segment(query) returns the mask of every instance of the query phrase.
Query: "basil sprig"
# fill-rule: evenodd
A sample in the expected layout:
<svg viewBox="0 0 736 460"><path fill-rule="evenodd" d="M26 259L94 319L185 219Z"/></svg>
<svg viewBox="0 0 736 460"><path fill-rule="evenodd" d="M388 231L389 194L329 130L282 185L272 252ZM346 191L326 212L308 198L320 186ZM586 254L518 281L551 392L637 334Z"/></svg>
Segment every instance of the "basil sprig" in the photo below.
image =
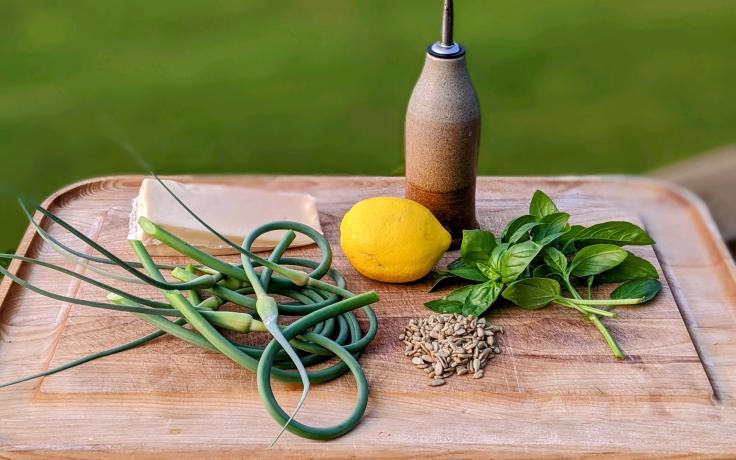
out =
<svg viewBox="0 0 736 460"><path fill-rule="evenodd" d="M549 196L539 190L534 193L529 206L529 212L510 221L499 238L487 230L464 230L460 257L450 263L445 271L436 272L437 278L430 291L449 281L476 282L449 292L444 298L427 302L426 306L434 312L481 316L502 297L520 308L539 310L553 304L578 311L594 324L601 333L616 357L622 360L623 354L600 318L617 316L608 307L643 304L654 298L662 288L656 268L648 261L623 249L627 245L648 245L656 243L645 230L632 223L619 221L606 222L587 227L569 224L570 215L561 211ZM610 299L593 300L590 294L592 285L601 283L624 283L612 292ZM587 288L587 298L583 298L574 286L581 285ZM568 296L562 295L563 289L568 292Z"/></svg>

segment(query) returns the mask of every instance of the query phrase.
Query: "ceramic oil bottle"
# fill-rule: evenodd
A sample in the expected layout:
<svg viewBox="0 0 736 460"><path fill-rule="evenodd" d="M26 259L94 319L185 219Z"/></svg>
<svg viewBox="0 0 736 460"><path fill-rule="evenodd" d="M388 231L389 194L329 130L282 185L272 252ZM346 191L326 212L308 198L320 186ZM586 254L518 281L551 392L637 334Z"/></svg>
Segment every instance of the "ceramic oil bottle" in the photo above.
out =
<svg viewBox="0 0 736 460"><path fill-rule="evenodd" d="M481 116L479 101L468 72L464 48L453 41L453 0L445 0L441 41L429 46L423 70L410 98L406 116L405 131L406 197L422 204L429 209L450 232L456 246L462 238L462 230L478 227L475 211L475 192Z"/></svg>

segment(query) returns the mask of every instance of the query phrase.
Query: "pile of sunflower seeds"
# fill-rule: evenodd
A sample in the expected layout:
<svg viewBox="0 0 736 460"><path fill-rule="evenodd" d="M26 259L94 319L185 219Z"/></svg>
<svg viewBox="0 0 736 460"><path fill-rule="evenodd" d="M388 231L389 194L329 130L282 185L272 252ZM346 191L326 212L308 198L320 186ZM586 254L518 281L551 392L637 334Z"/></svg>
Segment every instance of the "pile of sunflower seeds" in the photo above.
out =
<svg viewBox="0 0 736 460"><path fill-rule="evenodd" d="M424 319L411 319L403 334L398 338L406 344L405 353L416 367L425 371L431 380L428 386L439 386L445 384L448 377L468 374L477 379L482 378L487 362L501 351L495 343L494 333L504 333L501 327L488 324L484 318L465 317L459 314L434 314Z"/></svg>

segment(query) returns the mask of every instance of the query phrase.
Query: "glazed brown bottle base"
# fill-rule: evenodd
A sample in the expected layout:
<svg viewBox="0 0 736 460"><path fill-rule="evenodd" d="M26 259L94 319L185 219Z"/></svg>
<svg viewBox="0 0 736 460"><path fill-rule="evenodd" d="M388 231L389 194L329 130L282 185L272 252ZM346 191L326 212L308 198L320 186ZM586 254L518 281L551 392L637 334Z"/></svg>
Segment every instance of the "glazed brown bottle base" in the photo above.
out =
<svg viewBox="0 0 736 460"><path fill-rule="evenodd" d="M450 232L452 239L451 248L458 248L462 240L462 231L466 229L474 229L479 227L475 212L475 186L456 191L444 193L438 193L427 191L407 181L406 186L405 197L421 204L430 210L445 228Z"/></svg>

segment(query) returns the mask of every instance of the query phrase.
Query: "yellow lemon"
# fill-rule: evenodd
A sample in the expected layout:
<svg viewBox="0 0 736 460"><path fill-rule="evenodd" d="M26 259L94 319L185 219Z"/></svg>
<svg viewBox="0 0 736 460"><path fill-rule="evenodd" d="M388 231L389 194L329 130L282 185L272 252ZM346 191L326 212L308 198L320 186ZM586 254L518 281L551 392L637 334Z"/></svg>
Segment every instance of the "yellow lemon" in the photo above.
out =
<svg viewBox="0 0 736 460"><path fill-rule="evenodd" d="M400 283L415 281L428 274L451 244L451 236L427 208L411 200L394 197L375 197L358 202L346 213L341 223L341 245L350 262L360 273L369 278L385 282Z"/></svg>

